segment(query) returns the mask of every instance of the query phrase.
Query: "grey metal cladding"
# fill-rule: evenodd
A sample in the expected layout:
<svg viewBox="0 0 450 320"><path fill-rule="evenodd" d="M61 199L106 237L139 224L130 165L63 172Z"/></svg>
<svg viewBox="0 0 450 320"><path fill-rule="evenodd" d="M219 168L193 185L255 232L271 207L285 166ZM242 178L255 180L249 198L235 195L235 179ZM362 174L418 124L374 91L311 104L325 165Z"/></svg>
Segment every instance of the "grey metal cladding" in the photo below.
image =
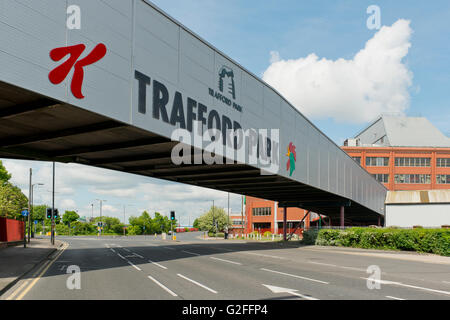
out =
<svg viewBox="0 0 450 320"><path fill-rule="evenodd" d="M177 126L154 118L150 109L144 114L138 111L138 80L134 78L136 70L152 79L145 91L147 104L152 102L154 81L163 83L170 94L167 106L169 115L176 91L181 93L184 105L188 97L241 124L242 128L280 128L279 159L279 175L346 197L381 214L387 190L359 166L343 151L271 87L147 1L139 0L80 0L75 3L81 7L81 30L69 30L66 25L68 3L64 0L44 1L21 0L13 1L1 0L0 8L0 80L109 117L169 138ZM72 45L81 43L87 46L82 58L99 43L105 43L108 52L103 59L85 68L83 87L84 100L75 98L70 91L71 72L63 83L54 86L48 79L48 73L62 62L51 61L48 53L54 48ZM210 89L218 91L219 74L223 68L233 71L233 91L229 87L224 94L242 108L241 112L219 101L210 94ZM287 148L291 142L297 147L296 170L290 175L286 168ZM368 197L369 189L373 195Z"/></svg>

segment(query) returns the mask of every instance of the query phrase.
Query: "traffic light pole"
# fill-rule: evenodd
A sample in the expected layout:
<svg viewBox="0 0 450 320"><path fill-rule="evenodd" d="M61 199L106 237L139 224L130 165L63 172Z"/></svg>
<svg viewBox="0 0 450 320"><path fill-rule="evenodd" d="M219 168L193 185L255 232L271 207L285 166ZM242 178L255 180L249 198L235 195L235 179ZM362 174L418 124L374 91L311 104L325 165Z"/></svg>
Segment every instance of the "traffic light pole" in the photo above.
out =
<svg viewBox="0 0 450 320"><path fill-rule="evenodd" d="M28 243L30 243L31 233L31 206L32 188L32 168L30 168L30 172L29 183L30 183L29 190L28 209Z"/></svg>

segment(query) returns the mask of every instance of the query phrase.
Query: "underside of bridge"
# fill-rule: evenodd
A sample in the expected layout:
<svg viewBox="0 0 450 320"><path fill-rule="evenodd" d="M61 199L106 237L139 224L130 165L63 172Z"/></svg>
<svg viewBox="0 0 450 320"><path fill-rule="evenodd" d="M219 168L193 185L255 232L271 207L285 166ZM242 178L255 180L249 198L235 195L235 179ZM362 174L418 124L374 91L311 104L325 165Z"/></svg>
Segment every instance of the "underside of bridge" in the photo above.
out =
<svg viewBox="0 0 450 320"><path fill-rule="evenodd" d="M89 111L50 99L24 89L0 82L0 158L49 161L66 163L70 162L115 170L167 180L278 201L280 206L301 207L330 217L337 225L340 218L340 207L345 205L345 215L346 223L361 224L377 224L379 215L373 211L339 196L277 175L268 176L260 174L260 170L252 166L239 164L207 165L174 165L171 160L171 149L177 143L168 139Z"/></svg>

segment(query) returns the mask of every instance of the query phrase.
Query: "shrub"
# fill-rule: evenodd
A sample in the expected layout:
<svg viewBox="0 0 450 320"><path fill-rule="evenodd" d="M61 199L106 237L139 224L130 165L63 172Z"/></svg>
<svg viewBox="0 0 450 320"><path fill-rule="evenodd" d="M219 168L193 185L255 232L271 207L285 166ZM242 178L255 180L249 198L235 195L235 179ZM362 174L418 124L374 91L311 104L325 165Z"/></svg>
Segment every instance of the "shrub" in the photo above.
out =
<svg viewBox="0 0 450 320"><path fill-rule="evenodd" d="M263 236L266 237L271 237L272 235L273 234L269 231L265 231L267 232L264 232Z"/></svg>
<svg viewBox="0 0 450 320"><path fill-rule="evenodd" d="M383 249L389 249L411 251L415 251L450 256L450 229L429 229L419 228L404 230L406 229L388 228L384 229L364 228L350 228L345 230L321 229L323 230L308 230L303 233L303 238L302 243L310 245L313 244L319 245L338 246Z"/></svg>

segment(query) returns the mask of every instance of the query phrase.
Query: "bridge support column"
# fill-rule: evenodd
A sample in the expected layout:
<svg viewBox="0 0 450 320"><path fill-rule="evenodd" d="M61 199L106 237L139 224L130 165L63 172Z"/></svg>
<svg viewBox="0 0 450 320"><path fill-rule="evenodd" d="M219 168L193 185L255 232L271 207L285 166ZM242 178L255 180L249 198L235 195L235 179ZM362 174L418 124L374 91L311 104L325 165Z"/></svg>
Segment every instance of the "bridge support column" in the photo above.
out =
<svg viewBox="0 0 450 320"><path fill-rule="evenodd" d="M343 227L344 227L345 223L344 224L344 219L345 211L344 206L341 206L340 209L340 226Z"/></svg>
<svg viewBox="0 0 450 320"><path fill-rule="evenodd" d="M283 217L283 240L286 241L287 241L287 208L285 205L283 212L284 210Z"/></svg>

